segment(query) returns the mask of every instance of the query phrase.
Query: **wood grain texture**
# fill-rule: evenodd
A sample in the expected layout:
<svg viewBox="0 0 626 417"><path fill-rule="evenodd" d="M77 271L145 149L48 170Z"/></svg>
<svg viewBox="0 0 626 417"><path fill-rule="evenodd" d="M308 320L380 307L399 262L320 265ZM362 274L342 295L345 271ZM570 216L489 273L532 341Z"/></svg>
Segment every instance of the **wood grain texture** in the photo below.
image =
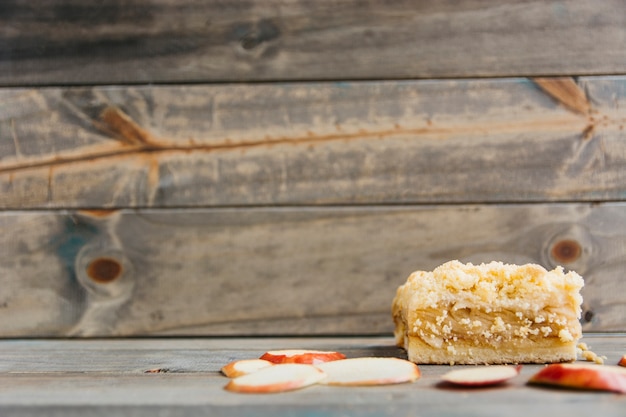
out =
<svg viewBox="0 0 626 417"><path fill-rule="evenodd" d="M626 195L626 77L582 77L573 88L584 93L591 110L585 115L569 109L566 98L549 95L529 79L232 85L224 86L169 86L0 89L0 208L99 208L349 204L623 200ZM552 79L542 84L573 85L572 79Z"/></svg>
<svg viewBox="0 0 626 417"><path fill-rule="evenodd" d="M0 341L0 413L5 417L72 416L127 416L138 417L160 415L211 416L344 416L348 415L377 416L402 416L425 415L525 417L535 412L582 417L599 413L608 417L621 417L626 406L626 396L596 392L559 390L526 385L527 379L544 365L524 365L520 375L506 385L488 389L453 389L439 384L441 375L450 370L450 366L420 366L422 377L414 383L374 387L344 387L314 386L298 391L272 395L244 395L227 392L222 389L227 379L219 373L219 367L232 360L257 357L266 350L280 348L299 348L340 350L349 357L372 356L405 357L404 352L394 347L392 338L370 337L344 338L220 338L209 339L45 341L39 340ZM600 355L606 355L608 363L614 364L623 353L626 338L624 334L608 335L586 334L583 339ZM146 369L169 369L169 372L145 374Z"/></svg>
<svg viewBox="0 0 626 417"><path fill-rule="evenodd" d="M79 0L58 0L34 4L26 0L3 1L0 11L0 85L21 85L202 82L220 81L364 79L623 74L626 69L626 4L621 0L500 1L478 0L448 1L344 1L262 0L208 1L136 0L129 2L107 0L88 5Z"/></svg>
<svg viewBox="0 0 626 417"><path fill-rule="evenodd" d="M626 228L626 205L622 203L598 204L544 204L500 205L316 207L173 210L40 212L5 212L0 214L0 288L0 334L5 337L38 336L223 335L389 334L392 330L390 307L396 289L414 269L431 269L450 259L477 262L496 260L515 263L536 262L550 268L558 264L577 271L585 278L583 329L597 331L623 331L626 318L623 278Z"/></svg>

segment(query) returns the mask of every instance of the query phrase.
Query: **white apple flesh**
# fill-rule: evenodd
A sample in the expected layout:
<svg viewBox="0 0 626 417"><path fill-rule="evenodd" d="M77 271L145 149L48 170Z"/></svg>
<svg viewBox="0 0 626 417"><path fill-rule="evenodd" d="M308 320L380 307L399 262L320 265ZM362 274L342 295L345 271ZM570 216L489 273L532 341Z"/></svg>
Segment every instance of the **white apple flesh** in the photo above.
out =
<svg viewBox="0 0 626 417"><path fill-rule="evenodd" d="M268 361L260 359L245 359L243 360L237 360L229 363L221 368L221 372L226 376L232 378L244 375L255 372L261 369L275 365Z"/></svg>
<svg viewBox="0 0 626 417"><path fill-rule="evenodd" d="M503 383L517 376L521 370L521 366L492 365L494 366L480 366L453 370L442 376L442 380L452 384L470 387L481 387L495 385Z"/></svg>
<svg viewBox="0 0 626 417"><path fill-rule="evenodd" d="M261 369L256 372L237 377L231 380L224 388L229 391L241 393L275 393L300 389L317 383L326 376L324 372L312 365L304 364L292 364L278 364Z"/></svg>
<svg viewBox="0 0 626 417"><path fill-rule="evenodd" d="M358 358L339 360L316 365L320 369L328 376L319 383L329 385L354 386L362 386L396 384L416 381L420 376L420 370L414 363L401 359L389 357L363 357Z"/></svg>

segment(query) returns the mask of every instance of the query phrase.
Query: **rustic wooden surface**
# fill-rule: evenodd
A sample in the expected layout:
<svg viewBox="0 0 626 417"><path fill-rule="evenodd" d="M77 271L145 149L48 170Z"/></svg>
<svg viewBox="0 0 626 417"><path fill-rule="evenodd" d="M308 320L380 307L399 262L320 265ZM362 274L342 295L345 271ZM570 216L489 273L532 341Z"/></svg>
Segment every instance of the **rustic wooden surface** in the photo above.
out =
<svg viewBox="0 0 626 417"><path fill-rule="evenodd" d="M445 1L364 1L244 0L125 1L108 0L89 5L79 0L60 0L36 3L26 0L3 1L0 11L0 85L14 85L234 81L277 80L366 79L554 75L623 74L626 69L626 3L622 0L499 1L481 0Z"/></svg>
<svg viewBox="0 0 626 417"><path fill-rule="evenodd" d="M575 82L570 78L531 81L526 79L206 86L158 86L8 89L0 90L0 209L236 206L251 205L510 202L583 201L623 200L626 194L626 77L581 77Z"/></svg>
<svg viewBox="0 0 626 417"><path fill-rule="evenodd" d="M250 416L412 416L419 415L524 417L534 414L576 417L594 415L621 417L626 409L626 395L606 393L550 389L525 384L529 377L543 365L524 365L520 375L504 386L479 389L457 389L440 384L440 376L452 368L448 366L419 366L423 376L415 383L387 386L351 388L316 386L293 392L267 395L237 394L223 391L227 379L218 372L222 365L232 360L257 357L267 350L281 348L299 348L340 350L349 357L376 356L406 357L403 351L395 347L391 337L345 338L251 338L161 339L101 340L28 340L0 341L0 414L4 417L65 416L204 416L209 415ZM608 335L586 334L583 339L596 353L607 357L606 364L615 364L626 350L626 334Z"/></svg>
<svg viewBox="0 0 626 417"><path fill-rule="evenodd" d="M0 334L6 336L253 335L391 334L392 328L390 309L395 290L414 269L431 269L450 259L477 262L496 260L519 263L536 262L550 268L558 264L577 271L585 277L583 322L587 331L625 331L626 318L623 287L626 226L626 203L581 204L508 204L504 205L314 207L142 210L49 212L0 212L0 269Z"/></svg>

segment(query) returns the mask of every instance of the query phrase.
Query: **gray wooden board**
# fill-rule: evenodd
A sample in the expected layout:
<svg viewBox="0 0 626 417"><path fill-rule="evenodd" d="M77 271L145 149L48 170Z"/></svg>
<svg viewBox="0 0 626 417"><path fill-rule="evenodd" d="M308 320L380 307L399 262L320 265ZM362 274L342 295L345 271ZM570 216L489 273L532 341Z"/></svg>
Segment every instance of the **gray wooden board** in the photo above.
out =
<svg viewBox="0 0 626 417"><path fill-rule="evenodd" d="M626 226L626 203L582 204L561 204L303 207L159 210L0 212L0 336L55 336L202 335L391 334L390 305L396 289L416 268L429 270L451 259L476 262L496 260L515 263L536 262L550 268L559 265L578 271L586 279L583 322L586 330L625 331L626 313L623 285Z"/></svg>
<svg viewBox="0 0 626 417"><path fill-rule="evenodd" d="M272 84L209 86L121 86L0 90L0 209L51 208L188 207L261 205L500 202L624 200L626 193L626 77L582 77L572 84L575 100L588 100L589 114L569 109L566 97L554 98L528 79Z"/></svg>
<svg viewBox="0 0 626 417"><path fill-rule="evenodd" d="M221 389L228 380L218 372L221 366L232 360L257 357L266 350L284 348L298 348L340 350L350 357L373 356L405 357L405 353L394 346L391 337L345 337L341 338L253 338L58 340L0 340L0 415L5 416L100 416L109 415L132 416L197 416L201 415L264 416L331 416L350 415L405 416L424 415L525 417L532 414L563 416L622 416L626 406L626 395L581 391L559 390L527 385L525 381L543 365L524 365L521 374L506 385L481 389L454 389L440 384L440 376L452 368L448 366L419 366L423 376L415 383L386 386L347 388L316 386L293 392L269 395L234 394ZM622 334L585 334L583 339L597 354L607 356L606 364L615 364L626 350L626 336ZM144 373L159 369L162 373Z"/></svg>
<svg viewBox="0 0 626 417"><path fill-rule="evenodd" d="M88 5L78 0L60 0L35 4L27 0L3 1L0 17L0 83L6 85L235 81L410 78L608 74L626 72L626 4L623 0L507 1L474 0L452 1L366 1L238 0L225 2L217 0L152 1L138 0L127 2L108 0Z"/></svg>

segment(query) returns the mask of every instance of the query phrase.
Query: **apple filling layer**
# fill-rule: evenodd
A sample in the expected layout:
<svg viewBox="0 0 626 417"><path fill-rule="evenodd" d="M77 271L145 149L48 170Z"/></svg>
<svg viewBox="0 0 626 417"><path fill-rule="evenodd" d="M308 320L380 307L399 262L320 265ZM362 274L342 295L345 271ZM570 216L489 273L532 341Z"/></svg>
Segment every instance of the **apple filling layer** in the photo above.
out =
<svg viewBox="0 0 626 417"><path fill-rule="evenodd" d="M411 361L418 363L460 363L465 364L488 363L540 363L576 360L576 344L581 335L581 328L579 323L581 298L579 291L583 284L582 278L573 272L565 273L559 268L549 272L537 265L507 265L497 262L477 266L452 261L430 272L419 271L412 274L404 285L399 288L393 303L396 344L405 348Z"/></svg>

